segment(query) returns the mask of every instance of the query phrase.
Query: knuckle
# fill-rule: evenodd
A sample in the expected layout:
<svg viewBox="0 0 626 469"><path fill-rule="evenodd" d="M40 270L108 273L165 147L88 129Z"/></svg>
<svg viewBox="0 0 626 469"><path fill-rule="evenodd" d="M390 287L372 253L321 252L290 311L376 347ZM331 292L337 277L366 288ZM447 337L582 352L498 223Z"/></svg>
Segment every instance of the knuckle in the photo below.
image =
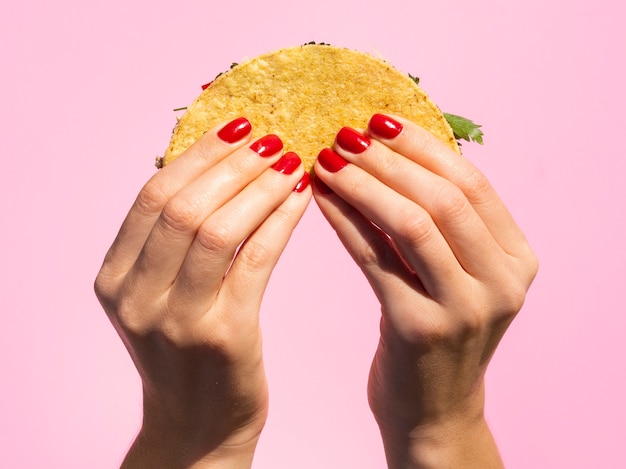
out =
<svg viewBox="0 0 626 469"><path fill-rule="evenodd" d="M249 178L250 165L251 159L238 157L235 154L235 157L228 158L228 168L232 176L235 180L239 180L243 178ZM252 161L256 161L253 158Z"/></svg>
<svg viewBox="0 0 626 469"><path fill-rule="evenodd" d="M148 301L144 296L133 293L133 286L126 285L119 294L116 303L115 311L112 315L113 322L117 324L126 337L142 337L153 331L161 320L160 315L153 312L159 310L157 304L154 300Z"/></svg>
<svg viewBox="0 0 626 469"><path fill-rule="evenodd" d="M207 344L211 349L213 353L225 357L232 356L232 350L236 341L236 332L233 328L223 323L221 324L213 324L210 335L206 340Z"/></svg>
<svg viewBox="0 0 626 469"><path fill-rule="evenodd" d="M140 281L133 275L129 273L124 279L111 298L111 307L108 312L111 321L123 336L132 337L144 336L154 329L156 322L159 318L161 298L157 295L149 294L142 286Z"/></svg>
<svg viewBox="0 0 626 469"><path fill-rule="evenodd" d="M368 184L365 176L360 172L356 172L351 175L351 177L344 179L338 179L338 182L345 184L345 192L349 194L353 194L360 199L362 194L367 193L368 188Z"/></svg>
<svg viewBox="0 0 626 469"><path fill-rule="evenodd" d="M361 249L355 254L358 256L357 263L365 267L383 267L393 264L397 257L388 240L380 239L370 239L372 238L366 240Z"/></svg>
<svg viewBox="0 0 626 469"><path fill-rule="evenodd" d="M105 308L107 311L109 308L111 303L111 299L113 295L113 287L112 282L110 278L106 273L105 269L103 267L98 274L94 282L94 291L96 296L100 302Z"/></svg>
<svg viewBox="0 0 626 469"><path fill-rule="evenodd" d="M294 216L294 212L292 207L287 207L284 205L279 205L272 214L272 217L276 219L281 225L292 226L292 221Z"/></svg>
<svg viewBox="0 0 626 469"><path fill-rule="evenodd" d="M526 266L528 274L528 284L530 285L538 273L540 264L539 259L535 252L528 246L528 254L526 258L526 262L527 266Z"/></svg>
<svg viewBox="0 0 626 469"><path fill-rule="evenodd" d="M418 130L418 138L412 139L411 143L419 154L428 155L432 155L440 153L441 142L431 133L420 127Z"/></svg>
<svg viewBox="0 0 626 469"><path fill-rule="evenodd" d="M245 265L248 271L257 271L262 270L268 266L272 261L274 256L272 250L264 244L254 240L248 240L242 247L238 255L238 260Z"/></svg>
<svg viewBox="0 0 626 469"><path fill-rule="evenodd" d="M492 191L491 185L488 179L479 171L474 168L460 175L460 185L461 189L467 198L474 204L480 204L487 200L488 196Z"/></svg>
<svg viewBox="0 0 626 469"><path fill-rule="evenodd" d="M442 315L433 314L424 316L421 321L414 323L407 332L412 341L415 345L426 349L440 346L442 344L450 344L454 334L454 330L449 321L445 319Z"/></svg>
<svg viewBox="0 0 626 469"><path fill-rule="evenodd" d="M171 198L165 205L161 213L161 222L169 229L175 232L185 232L194 228L197 216L197 208L193 202L184 198Z"/></svg>
<svg viewBox="0 0 626 469"><path fill-rule="evenodd" d="M419 244L428 240L435 234L435 226L431 218L424 213L420 213L414 210L409 210L400 216L400 220L398 231L400 236L414 243Z"/></svg>
<svg viewBox="0 0 626 469"><path fill-rule="evenodd" d="M149 180L139 193L135 203L137 210L144 214L148 214L148 215L160 212L168 201L168 197L154 180Z"/></svg>
<svg viewBox="0 0 626 469"><path fill-rule="evenodd" d="M212 145L211 147L210 142L206 137L206 132L188 149L188 154L201 161L209 162L213 160L214 156L212 151Z"/></svg>
<svg viewBox="0 0 626 469"><path fill-rule="evenodd" d="M450 334L454 341L460 344L465 344L478 338L483 338L490 335L495 324L499 323L502 319L501 315L493 313L495 312L492 304L486 302L478 304L469 305L457 314L454 319Z"/></svg>
<svg viewBox="0 0 626 469"><path fill-rule="evenodd" d="M524 305L526 297L527 289L524 285L523 281L517 274L513 273L508 274L504 273L495 283L488 287L491 292L488 296L491 306L491 316L494 323L499 322L504 319L510 319L514 318Z"/></svg>
<svg viewBox="0 0 626 469"><path fill-rule="evenodd" d="M124 296L118 300L114 315L115 321L123 331L127 334L136 336L141 335L145 332L145 323L137 312L138 308L134 299L127 296Z"/></svg>
<svg viewBox="0 0 626 469"><path fill-rule="evenodd" d="M356 260L357 264L368 270L372 268L376 270L393 270L402 262L398 252L390 236L381 229L372 225L377 231L370 233L364 233L362 241L352 254Z"/></svg>
<svg viewBox="0 0 626 469"><path fill-rule="evenodd" d="M452 185L447 184L442 186L441 186L434 196L432 202L432 210L434 215L446 219L465 219L469 214L469 203L461 190L457 187Z"/></svg>
<svg viewBox="0 0 626 469"><path fill-rule="evenodd" d="M123 281L123 276L116 273L116 271L111 268L110 263L106 259L95 278L93 286L96 297L102 306L106 313L110 316L114 314L116 310L116 303L120 286Z"/></svg>
<svg viewBox="0 0 626 469"><path fill-rule="evenodd" d="M490 325L490 317L489 310L485 308L484 309L478 308L470 308L458 317L455 323L456 336L461 339L465 339L477 336Z"/></svg>
<svg viewBox="0 0 626 469"><path fill-rule="evenodd" d="M203 249L210 252L217 252L230 251L234 249L238 243L233 239L233 235L229 227L224 224L212 224L206 223L201 226L196 235L196 240Z"/></svg>
<svg viewBox="0 0 626 469"><path fill-rule="evenodd" d="M402 170L401 164L403 157L400 157L397 153L390 151L383 145L376 141L372 141L373 145L372 147L374 151L365 152L363 155L367 158L367 162L373 169L376 174L400 174Z"/></svg>
<svg viewBox="0 0 626 469"><path fill-rule="evenodd" d="M526 289L520 283L510 284L509 288L503 289L500 293L500 301L501 309L507 317L517 314L522 309L526 296Z"/></svg>
<svg viewBox="0 0 626 469"><path fill-rule="evenodd" d="M431 317L429 321L425 321L421 328L416 331L415 335L421 343L433 345L450 341L451 332L448 325L441 320L436 320Z"/></svg>

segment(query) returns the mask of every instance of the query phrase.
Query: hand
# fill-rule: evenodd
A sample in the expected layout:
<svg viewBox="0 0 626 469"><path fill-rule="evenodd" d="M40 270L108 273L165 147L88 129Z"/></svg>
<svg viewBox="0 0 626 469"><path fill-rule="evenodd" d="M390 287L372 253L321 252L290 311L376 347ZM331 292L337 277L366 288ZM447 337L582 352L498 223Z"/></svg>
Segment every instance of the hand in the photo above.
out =
<svg viewBox="0 0 626 469"><path fill-rule="evenodd" d="M537 261L524 236L499 198L483 175L466 159L417 126L400 118L375 115L364 133L345 128L339 132L333 149L322 150L315 165L316 183L315 200L349 252L364 272L380 302L382 311L379 346L373 361L368 388L370 406L381 430L390 468L436 467L489 468L501 467L500 458L484 419L484 375L488 363L506 329L522 305L527 290L537 271Z"/></svg>
<svg viewBox="0 0 626 469"><path fill-rule="evenodd" d="M311 197L308 179L296 154L282 152L282 142L276 136L266 136L251 144L251 127L247 120L241 118L208 132L186 152L152 177L141 191L105 259L95 283L97 296L127 348L141 376L143 387L144 414L142 428L122 467L238 467L249 467L259 435L265 423L268 401L266 381L263 367L258 313L264 291L272 270Z"/></svg>

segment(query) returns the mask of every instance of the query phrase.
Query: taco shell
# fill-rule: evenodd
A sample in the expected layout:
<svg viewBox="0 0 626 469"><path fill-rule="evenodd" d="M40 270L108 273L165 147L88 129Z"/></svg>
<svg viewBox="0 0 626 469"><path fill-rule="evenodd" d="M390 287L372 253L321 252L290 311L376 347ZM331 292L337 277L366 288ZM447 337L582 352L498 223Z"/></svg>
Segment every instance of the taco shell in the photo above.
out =
<svg viewBox="0 0 626 469"><path fill-rule="evenodd" d="M338 130L345 125L359 130L366 128L369 118L375 113L391 114L405 117L428 130L456 151L460 151L451 128L440 110L411 78L384 61L368 54L344 48L320 44L309 44L271 52L238 64L216 78L187 109L174 128L170 144L163 158L163 164L168 164L196 141L205 132L219 123L242 116L250 120L255 138L271 133L277 134L282 140L286 151L294 151L301 157L306 169L310 171L317 155L322 148L332 146Z"/></svg>

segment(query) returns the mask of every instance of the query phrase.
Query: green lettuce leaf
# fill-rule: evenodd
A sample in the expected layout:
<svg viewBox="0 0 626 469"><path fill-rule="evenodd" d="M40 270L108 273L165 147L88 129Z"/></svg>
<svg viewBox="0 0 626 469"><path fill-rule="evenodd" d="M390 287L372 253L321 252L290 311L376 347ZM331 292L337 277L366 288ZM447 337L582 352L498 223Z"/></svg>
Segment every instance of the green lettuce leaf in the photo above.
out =
<svg viewBox="0 0 626 469"><path fill-rule="evenodd" d="M480 130L481 126L466 118L456 115L447 113L443 113L444 116L453 130L454 136L458 140L465 140L470 142L472 141L483 145L483 132Z"/></svg>

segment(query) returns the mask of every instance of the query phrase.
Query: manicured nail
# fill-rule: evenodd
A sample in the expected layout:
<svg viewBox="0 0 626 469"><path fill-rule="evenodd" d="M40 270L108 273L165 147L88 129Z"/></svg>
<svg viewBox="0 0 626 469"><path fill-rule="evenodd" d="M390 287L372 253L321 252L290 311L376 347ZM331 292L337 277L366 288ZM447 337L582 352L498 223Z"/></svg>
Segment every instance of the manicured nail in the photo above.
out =
<svg viewBox="0 0 626 469"><path fill-rule="evenodd" d="M403 128L401 123L389 117L382 114L374 114L369 122L369 129L371 133L376 135L385 139L392 139L398 136L401 132Z"/></svg>
<svg viewBox="0 0 626 469"><path fill-rule="evenodd" d="M263 137L252 144L250 148L258 154L263 157L269 157L274 155L280 151L283 147L283 143L277 135L270 134Z"/></svg>
<svg viewBox="0 0 626 469"><path fill-rule="evenodd" d="M249 121L245 117L241 117L236 119L225 125L222 129L218 131L217 135L224 141L231 144L239 141L248 135L251 131L252 127Z"/></svg>
<svg viewBox="0 0 626 469"><path fill-rule="evenodd" d="M294 152L287 152L274 164L271 167L277 171L284 174L289 175L293 173L301 164L301 160L299 156Z"/></svg>
<svg viewBox="0 0 626 469"><path fill-rule="evenodd" d="M298 193L302 192L309 186L310 182L310 176L308 172L305 172L303 176L293 189L293 192L297 192Z"/></svg>
<svg viewBox="0 0 626 469"><path fill-rule="evenodd" d="M318 191L322 194L328 195L334 193L334 191L328 186L318 177L314 177L313 181Z"/></svg>
<svg viewBox="0 0 626 469"><path fill-rule="evenodd" d="M333 173L338 171L345 167L349 162L343 158L330 148L325 148L318 154L318 160L323 168Z"/></svg>
<svg viewBox="0 0 626 469"><path fill-rule="evenodd" d="M336 143L344 149L352 153L358 154L364 152L370 145L370 140L365 136L353 129L348 127L343 127L338 133L336 137Z"/></svg>

